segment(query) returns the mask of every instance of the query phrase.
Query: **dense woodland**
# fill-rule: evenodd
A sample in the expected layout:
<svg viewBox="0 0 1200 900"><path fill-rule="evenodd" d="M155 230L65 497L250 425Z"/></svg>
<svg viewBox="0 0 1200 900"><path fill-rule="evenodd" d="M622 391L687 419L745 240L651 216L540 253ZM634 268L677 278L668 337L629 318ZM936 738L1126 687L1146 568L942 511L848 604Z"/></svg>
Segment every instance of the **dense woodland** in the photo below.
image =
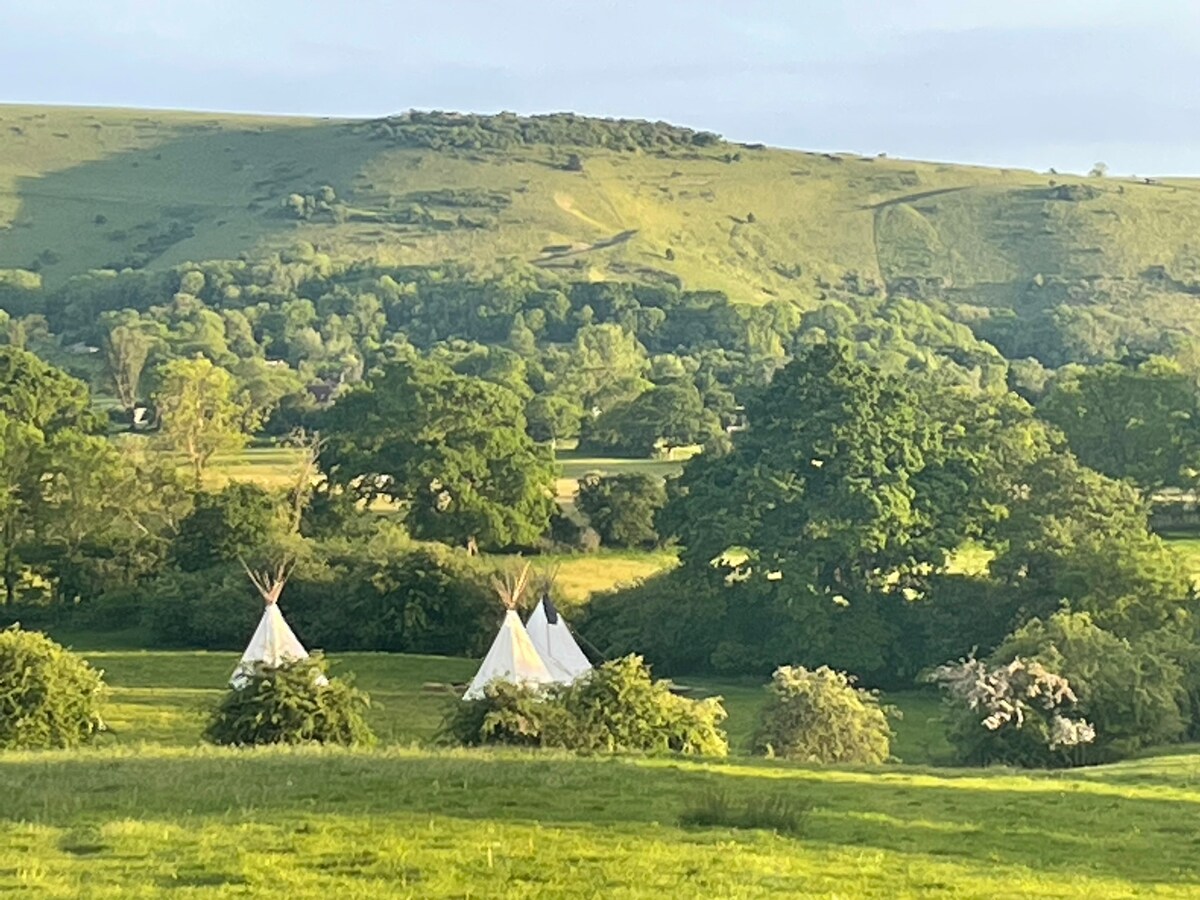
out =
<svg viewBox="0 0 1200 900"><path fill-rule="evenodd" d="M1063 296L1021 316L954 301L928 281L879 283L850 271L821 282L819 294L749 305L672 279L593 279L512 260L403 266L339 257L300 240L289 249L175 266L94 271L48 287L33 268L0 271L0 619L141 632L158 647L238 647L260 612L244 571L265 565L287 572L287 615L308 643L325 648L478 655L495 629L487 579L504 554L665 547L678 551L680 567L629 588L598 595L575 613L580 631L601 654L642 653L661 672L765 677L779 665L832 666L873 687L912 687L959 658L982 678L1031 660L1072 685L1076 709L1098 732L1071 760L1110 759L1144 746L1200 736L1200 647L1192 579L1151 527L1169 497L1191 492L1200 466L1200 347L1185 328L1162 330L1046 278L1029 290ZM409 147L502 150L528 145L680 152L716 144L716 136L659 126L558 117L547 121L415 114L368 124L372 136ZM645 458L700 447L679 478L588 475L570 510L555 502L556 451L566 444L600 455ZM211 485L213 459L254 442L290 445L301 463L288 486ZM970 748L977 760L1066 762L1061 741ZM304 220L342 217L333 188L287 197L280 212Z"/></svg>

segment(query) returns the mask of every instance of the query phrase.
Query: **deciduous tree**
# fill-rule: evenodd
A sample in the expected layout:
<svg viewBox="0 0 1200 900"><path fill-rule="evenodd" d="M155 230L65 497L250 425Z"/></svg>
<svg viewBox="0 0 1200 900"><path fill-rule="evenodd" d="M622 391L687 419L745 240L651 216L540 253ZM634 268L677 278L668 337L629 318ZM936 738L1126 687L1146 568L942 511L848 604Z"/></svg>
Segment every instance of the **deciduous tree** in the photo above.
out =
<svg viewBox="0 0 1200 900"><path fill-rule="evenodd" d="M215 453L236 451L244 447L249 438L246 428L248 403L239 393L233 375L198 354L194 358L173 360L160 368L160 386L156 399L162 423L162 441L168 448L182 455L190 467L197 487L201 486L205 470Z"/></svg>
<svg viewBox="0 0 1200 900"><path fill-rule="evenodd" d="M489 382L457 374L438 362L405 361L391 364L370 383L340 398L319 424L322 436L329 441L320 463L331 481L368 498L381 495L408 504L408 522L416 535L465 543L473 535L482 547L530 546L546 531L554 504L554 468L550 451L537 447L527 433L521 400L509 390Z"/></svg>

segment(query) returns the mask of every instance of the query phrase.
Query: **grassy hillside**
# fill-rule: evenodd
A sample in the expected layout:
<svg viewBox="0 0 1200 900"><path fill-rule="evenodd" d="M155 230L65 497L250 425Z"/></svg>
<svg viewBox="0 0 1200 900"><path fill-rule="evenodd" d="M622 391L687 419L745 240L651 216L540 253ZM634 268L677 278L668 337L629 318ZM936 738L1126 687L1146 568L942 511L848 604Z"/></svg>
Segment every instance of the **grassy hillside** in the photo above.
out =
<svg viewBox="0 0 1200 900"><path fill-rule="evenodd" d="M1031 172L775 150L722 143L625 150L532 142L493 148L483 141L409 139L386 123L0 105L0 267L37 268L49 287L91 267L163 267L187 261L232 257L307 239L326 252L393 263L439 263L452 258L487 267L502 259L518 259L581 276L680 280L690 289L717 289L748 303L779 297L809 301L850 272L870 281L975 304L1021 307L1051 293L1089 285L1152 307L1191 297L1200 281L1200 184L1051 176ZM300 218L285 208L290 195L313 198L326 185L337 198L329 210ZM570 150L577 149L579 171L571 171Z"/></svg>
<svg viewBox="0 0 1200 900"><path fill-rule="evenodd" d="M196 725L234 661L224 654L91 653L114 685L114 735L100 747L73 753L0 753L5 802L0 805L0 891L38 897L140 897L181 889L196 897L320 896L525 897L779 896L925 897L1071 897L1195 896L1200 887L1200 859L1193 846L1200 823L1199 756L1183 747L1174 755L1059 773L1020 773L891 765L880 769L814 768L737 757L724 762L641 759L589 759L550 754L438 750L395 746L428 737L441 700L419 689L422 681L466 678L470 662L363 654L343 660L384 705L373 714L386 743L375 751L285 750L236 751L196 747ZM770 797L795 819L784 831L680 825L680 817L716 791L737 806ZM726 686L734 719L745 723L758 689ZM904 697L907 729L928 701Z"/></svg>

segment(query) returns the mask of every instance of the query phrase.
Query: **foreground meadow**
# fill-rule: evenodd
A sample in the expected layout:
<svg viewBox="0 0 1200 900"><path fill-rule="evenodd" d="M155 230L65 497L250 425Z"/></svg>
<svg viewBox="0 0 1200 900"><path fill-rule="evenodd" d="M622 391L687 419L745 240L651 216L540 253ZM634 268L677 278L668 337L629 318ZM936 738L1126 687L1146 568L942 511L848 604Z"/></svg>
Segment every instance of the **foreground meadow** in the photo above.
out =
<svg viewBox="0 0 1200 900"><path fill-rule="evenodd" d="M447 699L424 684L466 678L471 661L365 654L338 656L334 668L354 671L377 703L371 714L382 743L376 750L227 750L198 746L199 725L233 663L229 654L108 651L86 654L109 674L111 734L84 752L0 753L0 892L43 897L140 897L181 889L196 897L334 896L464 897L859 896L1200 896L1200 754L1188 752L1063 773L960 770L898 764L874 770L805 767L736 756L726 761L576 758L549 754L448 750L428 746ZM770 795L788 811L793 824L783 831L680 826L680 816L716 792L737 806ZM893 698L904 711L894 751L911 762L938 758L934 700L915 693ZM760 688L697 681L696 691L722 690L728 699L735 752L749 732Z"/></svg>

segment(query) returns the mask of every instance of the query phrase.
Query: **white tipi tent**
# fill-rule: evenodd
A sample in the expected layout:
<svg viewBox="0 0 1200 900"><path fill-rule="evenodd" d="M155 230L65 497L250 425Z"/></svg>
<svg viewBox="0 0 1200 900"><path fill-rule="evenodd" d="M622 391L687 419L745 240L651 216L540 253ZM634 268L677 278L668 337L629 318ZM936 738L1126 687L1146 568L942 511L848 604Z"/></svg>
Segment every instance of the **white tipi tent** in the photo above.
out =
<svg viewBox="0 0 1200 900"><path fill-rule="evenodd" d="M538 653L516 612L510 609L506 613L502 626L463 698L468 700L481 698L488 683L497 680L534 685L552 684L556 681Z"/></svg>
<svg viewBox="0 0 1200 900"><path fill-rule="evenodd" d="M296 563L296 556L286 543L277 545L269 540L264 545L269 561L259 570L253 569L239 556L242 568L263 599L265 606L260 622L230 680L231 685L236 688L243 687L258 668L276 668L287 662L306 659L309 655L287 623L278 607L278 601ZM311 494L319 456L323 443L318 436L300 429L291 436L290 443L302 450L290 493L292 499L284 517L284 540L299 537L302 514ZM325 675L318 675L314 682L319 686L329 683Z"/></svg>
<svg viewBox="0 0 1200 900"><path fill-rule="evenodd" d="M546 593L539 602L525 625L531 641L557 683L570 684L593 668L579 647L565 622Z"/></svg>
<svg viewBox="0 0 1200 900"><path fill-rule="evenodd" d="M259 623L231 679L233 687L241 687L259 667L277 667L286 662L308 658L308 653L285 620L276 603L271 602L266 605Z"/></svg>
<svg viewBox="0 0 1200 900"><path fill-rule="evenodd" d="M286 621L278 607L278 600L287 579L287 569L283 565L274 573L257 573L244 566L249 577L259 591L265 603L263 615L241 659L230 680L232 687L239 688L246 684L256 670L263 667L274 668L286 662L306 659L309 655ZM318 685L328 683L323 675L317 678Z"/></svg>
<svg viewBox="0 0 1200 900"><path fill-rule="evenodd" d="M482 698L487 683L498 680L522 684L539 685L550 684L556 681L539 654L514 609L528 582L529 567L527 564L518 577L492 581L507 609L503 623L480 667L462 699L470 700Z"/></svg>

